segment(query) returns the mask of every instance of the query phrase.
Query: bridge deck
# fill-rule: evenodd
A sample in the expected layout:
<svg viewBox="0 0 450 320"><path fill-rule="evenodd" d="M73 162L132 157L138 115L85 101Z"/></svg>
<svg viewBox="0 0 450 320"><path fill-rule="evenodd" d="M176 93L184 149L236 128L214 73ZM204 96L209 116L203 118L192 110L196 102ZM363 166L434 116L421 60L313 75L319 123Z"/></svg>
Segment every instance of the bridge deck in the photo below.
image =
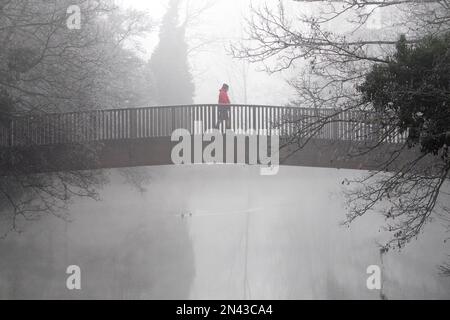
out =
<svg viewBox="0 0 450 320"><path fill-rule="evenodd" d="M164 164L171 164L171 150L175 143L171 141L170 137L174 130L182 128L194 134L202 134L217 125L219 105L190 105L179 106L150 107L31 115L14 117L0 122L0 146L2 150L13 150L23 155L15 158L14 166L25 167L32 171L42 171L62 169L79 169ZM328 109L313 109L294 107L251 105L230 105L230 129L237 133L263 137L269 135L279 135L282 139L303 134L309 130L314 132L314 141L287 159L290 149L283 149L280 155L281 164L368 169L375 167L374 159L367 157L358 157L346 160L346 154L353 145L373 141L374 129L373 115L369 113ZM80 146L89 145L97 147L97 162L86 165L84 161L78 165L68 158L76 147L82 152ZM386 149L405 141L407 134L394 133L385 137ZM9 160L2 159L3 168L12 166ZM325 124L319 128L312 127L319 120ZM203 124L198 126L195 122Z"/></svg>

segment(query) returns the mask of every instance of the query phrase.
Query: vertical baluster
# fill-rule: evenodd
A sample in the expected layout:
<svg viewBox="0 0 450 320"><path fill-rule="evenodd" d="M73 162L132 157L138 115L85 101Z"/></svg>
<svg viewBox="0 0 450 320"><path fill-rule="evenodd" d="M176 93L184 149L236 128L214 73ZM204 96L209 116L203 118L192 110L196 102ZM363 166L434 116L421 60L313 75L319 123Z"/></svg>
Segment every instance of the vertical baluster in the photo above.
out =
<svg viewBox="0 0 450 320"><path fill-rule="evenodd" d="M279 111L278 107L274 107L273 110L274 114L273 116L274 126L276 126L276 129L280 130L279 129L279 119L278 115Z"/></svg>
<svg viewBox="0 0 450 320"><path fill-rule="evenodd" d="M143 136L143 110L141 108L137 108L136 110L137 114L137 121L138 125L137 127L138 131L137 138L142 138Z"/></svg>
<svg viewBox="0 0 450 320"><path fill-rule="evenodd" d="M187 105L186 107L180 107L177 109L177 113L179 120L179 126L177 127L187 129L186 114L188 107L187 109Z"/></svg>
<svg viewBox="0 0 450 320"><path fill-rule="evenodd" d="M142 110L139 108L135 108L136 112L136 124L137 124L136 128L137 134L136 133L136 138L142 138Z"/></svg>
<svg viewBox="0 0 450 320"><path fill-rule="evenodd" d="M43 125L42 116L40 115L35 118L39 119L36 121L37 141L38 146L39 145L41 144L42 136L42 129ZM15 130L15 124L14 126L14 138L16 135ZM14 121L14 125L16 122L14 119Z"/></svg>
<svg viewBox="0 0 450 320"><path fill-rule="evenodd" d="M114 138L114 111L112 110L109 111L110 121L110 139L113 140Z"/></svg>
<svg viewBox="0 0 450 320"><path fill-rule="evenodd" d="M353 131L354 131L353 129L352 116L352 112L348 110L347 115L348 130L348 134L347 136L349 141L352 141Z"/></svg>
<svg viewBox="0 0 450 320"><path fill-rule="evenodd" d="M146 111L146 120L147 124L146 137L149 138L151 137L151 108L147 108Z"/></svg>
<svg viewBox="0 0 450 320"><path fill-rule="evenodd" d="M159 136L163 136L164 134L165 127L164 118L164 109L162 106L158 111L160 115L161 123L160 129Z"/></svg>
<svg viewBox="0 0 450 320"><path fill-rule="evenodd" d="M39 123L40 129L40 136L39 145L41 145L45 143L45 119L44 115L41 115L40 118L40 125ZM19 129L20 129L19 125L19 121L18 119L14 122L16 122L15 131L15 135L17 138L17 143L21 144L20 143L20 134Z"/></svg>
<svg viewBox="0 0 450 320"><path fill-rule="evenodd" d="M205 131L207 130L209 125L208 118L208 107L206 106L203 107L204 113L203 111L204 117L204 123L203 130Z"/></svg>
<svg viewBox="0 0 450 320"><path fill-rule="evenodd" d="M172 131L172 107L168 108L166 108L167 120L167 128L165 136L170 136Z"/></svg>
<svg viewBox="0 0 450 320"><path fill-rule="evenodd" d="M193 126L194 120L195 114L194 116L194 111L195 111L193 106L191 106L190 108L189 106L188 112L189 126L189 130L193 135L194 130Z"/></svg>
<svg viewBox="0 0 450 320"><path fill-rule="evenodd" d="M191 124L191 118L192 120L191 114L192 106L188 106L190 107L182 108L183 112L183 114L185 127L192 135Z"/></svg>
<svg viewBox="0 0 450 320"><path fill-rule="evenodd" d="M170 123L170 108L166 108L168 107L164 108L165 122L165 128L164 135L162 136L167 136L168 134Z"/></svg>
<svg viewBox="0 0 450 320"><path fill-rule="evenodd" d="M153 130L155 130L155 126L153 124L153 113L154 109L153 108L149 108L148 111L148 123L149 127L148 130L148 134L149 138L153 138L154 135Z"/></svg>
<svg viewBox="0 0 450 320"><path fill-rule="evenodd" d="M136 108L131 108L128 110L129 124L129 138L131 139L135 139L139 137L139 120L138 109Z"/></svg>
<svg viewBox="0 0 450 320"><path fill-rule="evenodd" d="M129 138L128 133L128 115L129 109L122 109L120 113L121 114L120 119L121 117L121 138L123 139L127 139Z"/></svg>
<svg viewBox="0 0 450 320"><path fill-rule="evenodd" d="M96 132L97 140L101 141L102 139L102 110L98 110L97 115L97 119Z"/></svg>
<svg viewBox="0 0 450 320"><path fill-rule="evenodd" d="M70 113L69 116L68 120L69 124L69 136L68 138L70 143L74 142L75 140L75 113ZM39 136L39 133L38 134Z"/></svg>
<svg viewBox="0 0 450 320"><path fill-rule="evenodd" d="M334 140L338 140L339 138L339 114L336 114L336 111L333 110L334 113L335 111L334 117L333 115L333 120L332 125L333 123L332 129L333 127L332 135L332 139Z"/></svg>
<svg viewBox="0 0 450 320"><path fill-rule="evenodd" d="M47 141L47 116L45 115L43 115L43 135L42 144L45 145ZM19 143L22 144L23 139L21 129L21 121L19 117L18 121L17 130L18 128Z"/></svg>
<svg viewBox="0 0 450 320"><path fill-rule="evenodd" d="M125 139L126 135L125 136L126 126L126 121L125 121L127 109L121 109L117 110L118 131L118 136L117 138L121 140L124 139Z"/></svg>
<svg viewBox="0 0 450 320"><path fill-rule="evenodd" d="M104 115L104 138L105 140L109 140L109 135L110 129L109 131L110 125L110 118L109 116L110 112L109 110L105 110Z"/></svg>
<svg viewBox="0 0 450 320"><path fill-rule="evenodd" d="M78 119L79 137L79 141L81 142L85 140L84 137L85 131L84 133L85 129L84 113L78 113Z"/></svg>
<svg viewBox="0 0 450 320"><path fill-rule="evenodd" d="M153 123L153 109L151 106L148 110L148 114L149 132L148 136L149 138L153 137L153 132L154 128Z"/></svg>
<svg viewBox="0 0 450 320"><path fill-rule="evenodd" d="M206 130L210 129L211 127L211 110L210 106L207 106L205 107L206 111Z"/></svg>
<svg viewBox="0 0 450 320"><path fill-rule="evenodd" d="M239 130L242 126L243 121L242 119L243 113L242 106L236 106L235 109L235 115L234 130L237 132L239 132Z"/></svg>
<svg viewBox="0 0 450 320"><path fill-rule="evenodd" d="M67 122L66 124L67 119L67 115L65 114L61 114L60 117L60 130L61 136L60 141L61 143L65 143L67 138ZM32 127L30 127L32 139L33 142L34 140L34 136L33 121L31 121L30 126Z"/></svg>
<svg viewBox="0 0 450 320"><path fill-rule="evenodd" d="M118 126L117 139L121 140L122 138L123 140L123 115L124 109L121 109L117 110L117 120Z"/></svg>
<svg viewBox="0 0 450 320"><path fill-rule="evenodd" d="M267 135L268 133L269 125L268 121L269 117L269 113L270 107L265 107L264 110L264 124L265 134Z"/></svg>
<svg viewBox="0 0 450 320"><path fill-rule="evenodd" d="M82 142L84 140L83 137L84 132L83 121L83 114L79 112L77 114L77 119L78 137L78 141L76 142Z"/></svg>
<svg viewBox="0 0 450 320"><path fill-rule="evenodd" d="M156 119L156 110L155 108L151 108L151 125L152 137L156 137L156 127L155 123Z"/></svg>
<svg viewBox="0 0 450 320"><path fill-rule="evenodd" d="M142 124L141 133L141 138L146 138L147 136L147 130L148 122L146 121L147 115L147 109L145 108L141 108L140 110L141 126Z"/></svg>
<svg viewBox="0 0 450 320"><path fill-rule="evenodd" d="M121 119L120 114L121 116L121 111L120 109L114 111L115 134L115 138L116 140L120 140L121 138Z"/></svg>
<svg viewBox="0 0 450 320"><path fill-rule="evenodd" d="M209 128L210 123L209 120L209 106L204 106L205 122L204 131L206 132Z"/></svg>
<svg viewBox="0 0 450 320"><path fill-rule="evenodd" d="M213 129L215 125L215 112L214 107L213 105L209 105L208 108L209 108L210 118L209 117L210 125L210 129Z"/></svg>
<svg viewBox="0 0 450 320"><path fill-rule="evenodd" d="M158 125L159 123L158 137L162 136L164 131L164 124L163 120L164 118L163 109L160 107L158 107L158 119L159 117Z"/></svg>
<svg viewBox="0 0 450 320"><path fill-rule="evenodd" d="M141 138L145 138L146 136L147 121L146 120L146 109L142 108L140 109L140 113L139 115L141 119Z"/></svg>
<svg viewBox="0 0 450 320"><path fill-rule="evenodd" d="M249 128L250 130L252 126L252 111L251 107L247 106L244 107L245 111L245 115L246 119L245 123L245 127L244 131L245 133L248 132Z"/></svg>
<svg viewBox="0 0 450 320"><path fill-rule="evenodd" d="M145 114L144 120L145 124L145 137L148 138L150 137L150 126L151 128L150 119L150 113L151 109L148 107L147 107L143 110L145 110L144 114Z"/></svg>
<svg viewBox="0 0 450 320"><path fill-rule="evenodd" d="M242 124L241 128L242 132L246 132L248 125L248 107L246 106L241 106L242 114Z"/></svg>
<svg viewBox="0 0 450 320"><path fill-rule="evenodd" d="M96 110L94 114L93 113L94 117L93 134L94 140L97 141L99 140L99 135L98 131L99 123L99 110Z"/></svg>
<svg viewBox="0 0 450 320"><path fill-rule="evenodd" d="M110 111L108 110L106 111L105 112L105 139L108 140L110 139Z"/></svg>
<svg viewBox="0 0 450 320"><path fill-rule="evenodd" d="M261 111L260 106L256 106L258 107L255 107L256 119L256 127L255 129L256 135L259 135L260 131L260 120L261 122L260 116L261 116L260 111L260 109Z"/></svg>
<svg viewBox="0 0 450 320"><path fill-rule="evenodd" d="M121 122L122 109L120 109L115 112L116 118L117 128L116 139L122 139L122 120Z"/></svg>
<svg viewBox="0 0 450 320"><path fill-rule="evenodd" d="M345 127L345 140L349 141L349 115L347 110L345 113L344 111Z"/></svg>
<svg viewBox="0 0 450 320"><path fill-rule="evenodd" d="M94 119L93 114L95 111L90 111L86 113L87 121L87 133L88 141L92 141L94 140L93 137L92 132L93 134L93 128L94 124L93 123Z"/></svg>
<svg viewBox="0 0 450 320"><path fill-rule="evenodd" d="M247 132L251 127L251 110L248 106L244 106L245 114L245 119L244 130L242 131Z"/></svg>
<svg viewBox="0 0 450 320"><path fill-rule="evenodd" d="M201 128L201 132L200 130L199 134L203 134L204 126L205 128L204 112L204 108L203 106L199 106L200 114L200 120L201 124L202 124L200 128Z"/></svg>
<svg viewBox="0 0 450 320"><path fill-rule="evenodd" d="M62 114L61 117L62 118L61 123L62 127L61 128L62 139L61 140L62 143L68 143L69 141L69 116L66 114ZM36 138L36 134L34 128L34 121L32 121L31 123L31 127L33 138L33 142Z"/></svg>
<svg viewBox="0 0 450 320"><path fill-rule="evenodd" d="M133 108L136 119L135 124L136 122L136 128L135 126L136 134L135 138L141 138L141 131L142 127L141 122L142 121L140 111L142 111L138 108Z"/></svg>
<svg viewBox="0 0 450 320"><path fill-rule="evenodd" d="M75 112L71 113L69 119L70 135L69 139L70 143L74 143L75 142L76 132L76 123ZM39 131L39 135L40 136L40 133ZM39 121L41 121L40 119ZM39 139L41 138L39 137Z"/></svg>
<svg viewBox="0 0 450 320"><path fill-rule="evenodd" d="M122 111L121 109L121 113L122 129L122 139L126 139L127 137L127 109L123 109Z"/></svg>
<svg viewBox="0 0 450 320"><path fill-rule="evenodd" d="M132 126L131 121L132 123L131 113L131 109L127 109L126 113L126 117L127 133L127 139L131 139L132 135Z"/></svg>
<svg viewBox="0 0 450 320"><path fill-rule="evenodd" d="M111 135L112 131L111 128L112 124L111 115L111 110L109 110L106 112L107 126L106 139L111 140L112 136Z"/></svg>
<svg viewBox="0 0 450 320"><path fill-rule="evenodd" d="M200 131L197 133L201 135L203 132L204 121L203 116L203 108L204 107L200 106L199 105L198 110L199 121L201 124L199 128Z"/></svg>
<svg viewBox="0 0 450 320"><path fill-rule="evenodd" d="M113 121L112 116L112 111L110 110L109 109L107 114L108 116L108 140L111 140L113 137L113 131L112 126L113 128L112 121Z"/></svg>
<svg viewBox="0 0 450 320"><path fill-rule="evenodd" d="M82 118L83 126L82 124L83 132L83 140L86 141L88 140L88 121L87 112L83 112L82 114Z"/></svg>
<svg viewBox="0 0 450 320"><path fill-rule="evenodd" d="M52 144L57 144L58 142L58 138L59 130L58 132L59 124L58 120L59 118L59 114L53 114L52 117L52 123L53 139ZM26 134L27 144L30 144L29 125L29 117L27 117L25 124L25 128Z"/></svg>
<svg viewBox="0 0 450 320"><path fill-rule="evenodd" d="M250 115L251 123L250 128L252 131L256 131L256 106L252 106L248 108L250 109Z"/></svg>
<svg viewBox="0 0 450 320"><path fill-rule="evenodd" d="M196 113L196 108L197 107L193 106L191 108L191 133L194 134L195 134L195 129Z"/></svg>
<svg viewBox="0 0 450 320"><path fill-rule="evenodd" d="M67 137L67 141L70 143L72 143L74 138L75 133L74 132L74 118L73 113L69 113L67 117L67 126L68 130ZM40 139L39 138L39 133L40 132L36 131L36 138Z"/></svg>
<svg viewBox="0 0 450 320"><path fill-rule="evenodd" d="M82 114L78 112L77 113L77 131L78 129L77 136L77 142L82 142L83 138L83 127Z"/></svg>
<svg viewBox="0 0 450 320"><path fill-rule="evenodd" d="M236 131L239 132L241 131L239 130L244 130L244 108L241 106L237 106L237 110L236 125Z"/></svg>
<svg viewBox="0 0 450 320"><path fill-rule="evenodd" d="M196 122L200 121L199 120L198 112L198 108L196 105L193 109L193 124L192 122L193 128L193 132L194 134L198 134L197 129L198 131L197 125L196 127Z"/></svg>
<svg viewBox="0 0 450 320"><path fill-rule="evenodd" d="M180 108L178 107L174 107L173 110L174 123L174 127L172 131L172 132L177 129L182 128L183 128L182 120L182 116L180 112Z"/></svg>
<svg viewBox="0 0 450 320"><path fill-rule="evenodd" d="M105 140L105 112L106 111L102 110L100 116L100 126L99 130L100 132L100 136L101 140Z"/></svg>
<svg viewBox="0 0 450 320"><path fill-rule="evenodd" d="M156 137L156 123L155 125L156 119L156 108L150 108L150 128L151 136L152 138Z"/></svg>
<svg viewBox="0 0 450 320"><path fill-rule="evenodd" d="M104 110L102 110L101 115L101 136L102 140L106 140L106 111Z"/></svg>
<svg viewBox="0 0 450 320"><path fill-rule="evenodd" d="M158 133L158 127L157 123L158 119L157 116L158 118L157 108L153 108L153 123L152 121L154 128L154 137L157 137Z"/></svg>
<svg viewBox="0 0 450 320"><path fill-rule="evenodd" d="M250 116L251 111L249 106L242 106L243 120L242 126L242 130L243 132L247 132L251 127L251 114Z"/></svg>
<svg viewBox="0 0 450 320"><path fill-rule="evenodd" d="M153 137L155 136L155 131L154 118L155 108L151 107L149 110L149 119L150 129L149 127L150 135L148 136Z"/></svg>

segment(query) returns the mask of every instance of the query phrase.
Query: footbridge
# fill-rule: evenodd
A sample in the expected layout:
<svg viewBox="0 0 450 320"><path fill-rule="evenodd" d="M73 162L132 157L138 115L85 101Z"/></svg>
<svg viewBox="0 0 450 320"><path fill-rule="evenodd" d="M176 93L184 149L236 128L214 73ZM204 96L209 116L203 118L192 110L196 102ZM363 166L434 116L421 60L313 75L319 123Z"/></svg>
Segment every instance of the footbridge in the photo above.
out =
<svg viewBox="0 0 450 320"><path fill-rule="evenodd" d="M173 148L181 142L170 138L177 129L190 133L192 139L190 156L193 163L203 163L205 159L196 157L196 142L201 141L202 152L211 143L203 139L195 140L200 136L205 136L218 126L219 108L230 108L228 127L221 123L218 132L225 137L225 128L237 136L232 139L239 140L240 135L244 137L246 154L244 158L237 156L239 144L235 144L232 162L251 164L250 139L255 136L258 142L265 138L269 146L273 148L273 138L279 138L279 146L285 146L279 150L279 164L286 165L311 166L356 169L372 169L378 165L372 154L365 154L349 157L349 151L356 145L366 144L374 141L374 124L367 115L358 114L354 112L329 109L314 109L291 106L235 105L226 106L204 104L194 105L161 106L119 109L95 110L61 113L23 115L0 119L0 139L1 169L4 173L18 168L22 171L34 172L66 170L76 170L174 164L172 157ZM386 150L403 144L406 138L405 134L390 134L383 137ZM224 145L223 150L225 163L227 150ZM309 141L304 145L298 141Z"/></svg>

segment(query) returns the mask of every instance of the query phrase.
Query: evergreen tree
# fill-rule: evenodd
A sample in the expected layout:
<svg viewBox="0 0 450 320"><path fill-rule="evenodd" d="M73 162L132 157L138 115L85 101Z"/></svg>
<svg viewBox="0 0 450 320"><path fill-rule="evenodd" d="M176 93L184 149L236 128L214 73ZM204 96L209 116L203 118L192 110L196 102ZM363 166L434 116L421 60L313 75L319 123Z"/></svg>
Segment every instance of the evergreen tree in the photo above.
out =
<svg viewBox="0 0 450 320"><path fill-rule="evenodd" d="M180 0L170 0L168 10L163 19L160 31L160 41L151 58L149 65L152 74L156 91L155 96L157 103L163 105L186 104L192 104L195 89L189 69L187 50L187 45L185 39L185 26L179 26L178 15Z"/></svg>
<svg viewBox="0 0 450 320"><path fill-rule="evenodd" d="M388 59L388 63L375 65L367 75L364 83L357 88L363 93L363 101L372 103L375 109L391 118L389 125L393 123L403 132L409 129L408 142L410 146L419 144L422 152L437 155L443 148L445 158L447 156L450 133L450 32L440 37L429 36L414 45L408 45L405 37L403 35L397 44L397 51L394 57Z"/></svg>

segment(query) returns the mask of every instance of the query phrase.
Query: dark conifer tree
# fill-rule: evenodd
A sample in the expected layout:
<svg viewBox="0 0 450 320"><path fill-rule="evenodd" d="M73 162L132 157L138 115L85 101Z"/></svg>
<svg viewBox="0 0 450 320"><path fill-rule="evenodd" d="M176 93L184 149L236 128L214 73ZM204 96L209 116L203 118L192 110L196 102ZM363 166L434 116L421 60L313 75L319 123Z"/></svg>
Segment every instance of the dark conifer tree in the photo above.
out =
<svg viewBox="0 0 450 320"><path fill-rule="evenodd" d="M192 104L195 89L189 68L188 59L188 50L185 38L185 27L179 24L178 9L179 11L180 0L170 0L168 10L163 19L160 31L160 41L149 62L149 67L153 76L154 85L156 90L155 97L158 104L164 105L185 104Z"/></svg>

